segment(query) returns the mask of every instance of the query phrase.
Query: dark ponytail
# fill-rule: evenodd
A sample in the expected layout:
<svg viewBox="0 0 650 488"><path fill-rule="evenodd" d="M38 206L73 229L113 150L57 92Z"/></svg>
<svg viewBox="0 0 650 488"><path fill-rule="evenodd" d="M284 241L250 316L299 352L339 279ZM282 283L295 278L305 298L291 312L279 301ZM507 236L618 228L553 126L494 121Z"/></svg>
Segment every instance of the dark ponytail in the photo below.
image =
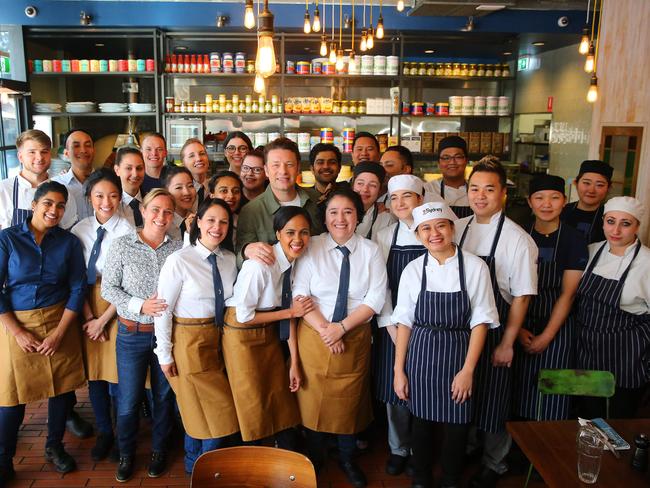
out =
<svg viewBox="0 0 650 488"><path fill-rule="evenodd" d="M191 225L189 233L190 244L195 247L197 241L200 236L200 230L198 226L198 220L204 216L208 209L215 205L224 208L228 215L228 230L226 235L220 245L221 248L234 252L233 239L233 215L228 205L224 200L217 198L209 199L206 199L200 204L195 217Z"/></svg>

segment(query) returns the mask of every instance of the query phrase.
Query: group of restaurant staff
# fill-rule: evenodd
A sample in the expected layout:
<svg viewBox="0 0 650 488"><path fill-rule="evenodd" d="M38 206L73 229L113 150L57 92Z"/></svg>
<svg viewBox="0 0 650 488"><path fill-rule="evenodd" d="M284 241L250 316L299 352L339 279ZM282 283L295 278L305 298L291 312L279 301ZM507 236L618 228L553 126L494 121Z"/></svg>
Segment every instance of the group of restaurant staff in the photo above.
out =
<svg viewBox="0 0 650 488"><path fill-rule="evenodd" d="M410 473L413 487L433 487L433 450L436 432L441 433L441 487L459 486L466 451L482 448L481 468L469 480L472 487L492 487L508 469L506 461L512 441L505 428L506 420L605 416L605 403L591 397L573 404L564 396L547 396L538 404L537 376L540 369L574 368L612 371L617 389L609 404L611 418L633 417L650 378L650 250L637 238L645 207L635 197L606 198L612 183L612 167L601 161L584 161L574 182L579 200L568 204L564 179L549 174L533 177L529 189L530 222L521 227L505 215L507 175L496 157L484 157L467 172L467 143L455 135L441 140L438 150L441 179L428 183L413 175L413 157L404 146L391 146L382 155L373 134L357 133L352 152L354 178L338 182L342 153L332 144L316 144L308 158L317 183L310 190L297 187L301 156L295 144L282 137L255 151L247 135L235 131L224 142L227 169L209 177L210 162L203 142L190 138L181 149L182 166L166 165L165 137L156 133L144 137L140 148L121 147L106 167L93 171L94 141L84 129L69 132L64 153L73 165L67 173L49 179L51 140L41 130L27 130L16 141L21 172L0 184L0 487L15 476L13 463L26 403L48 399L48 432L44 456L62 474L77 467L62 441L77 389L87 384L98 433L91 458L117 460L116 481L125 483L133 476L141 405L146 390L152 406L152 452L147 475L158 478L166 471L169 435L178 411L185 433L185 469L189 474L200 454L225 446L273 441L283 449L304 449L317 470L324 464L329 436L338 450L339 466L352 486L366 486L366 477L354 459L373 416L373 397L386 408L389 452L385 470L392 475Z"/></svg>

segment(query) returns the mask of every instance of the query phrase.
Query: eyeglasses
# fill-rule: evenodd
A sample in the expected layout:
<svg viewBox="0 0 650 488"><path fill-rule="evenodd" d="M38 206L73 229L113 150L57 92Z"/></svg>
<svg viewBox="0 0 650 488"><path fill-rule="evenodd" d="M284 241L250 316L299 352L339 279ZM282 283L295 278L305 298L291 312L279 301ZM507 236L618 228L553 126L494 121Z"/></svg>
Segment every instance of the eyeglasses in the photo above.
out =
<svg viewBox="0 0 650 488"><path fill-rule="evenodd" d="M251 173L251 172L256 175L259 175L263 173L264 168L262 167L251 167L247 165L242 165L241 169L241 173Z"/></svg>
<svg viewBox="0 0 650 488"><path fill-rule="evenodd" d="M440 162L444 162L446 163L450 162L453 158L454 162L459 163L465 161L466 159L465 155L459 154L457 154L453 156L441 156L439 159Z"/></svg>
<svg viewBox="0 0 650 488"><path fill-rule="evenodd" d="M226 152L231 154L236 152L237 151L241 152L242 153L247 153L249 149L248 146L243 145L241 146L234 146L230 145L225 148Z"/></svg>

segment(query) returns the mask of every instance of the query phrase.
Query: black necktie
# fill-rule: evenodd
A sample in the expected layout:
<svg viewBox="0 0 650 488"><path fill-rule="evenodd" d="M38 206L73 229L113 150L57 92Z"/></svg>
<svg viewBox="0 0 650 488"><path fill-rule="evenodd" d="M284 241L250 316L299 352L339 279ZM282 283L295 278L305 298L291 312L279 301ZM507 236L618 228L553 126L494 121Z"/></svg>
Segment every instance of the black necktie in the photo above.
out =
<svg viewBox="0 0 650 488"><path fill-rule="evenodd" d="M186 222L185 219L184 219L179 227L180 229L181 237L181 239L182 241L187 230L186 226Z"/></svg>
<svg viewBox="0 0 650 488"><path fill-rule="evenodd" d="M337 246L337 249L343 254L343 258L340 273L338 289L335 307L332 319L332 322L339 322L347 316L347 304L350 276L350 263L349 258L350 250L344 246Z"/></svg>
<svg viewBox="0 0 650 488"><path fill-rule="evenodd" d="M291 277L292 265L283 273L281 307L283 309L287 309L291 307L292 300ZM288 340L290 333L290 319L284 319L279 322L279 334L280 340L284 341Z"/></svg>
<svg viewBox="0 0 650 488"><path fill-rule="evenodd" d="M90 285L95 285L97 277L96 263L101 250L102 241L106 232L104 228L100 226L96 232L96 240L92 248L87 268L87 283Z"/></svg>
<svg viewBox="0 0 650 488"><path fill-rule="evenodd" d="M205 187L202 185L201 185L197 193L197 206L201 204L203 202L205 193Z"/></svg>
<svg viewBox="0 0 650 488"><path fill-rule="evenodd" d="M217 259L216 255L211 253L208 259L212 267L213 283L215 298L215 324L219 326L223 325L224 312L225 306L224 293L222 281L219 270L217 266Z"/></svg>
<svg viewBox="0 0 650 488"><path fill-rule="evenodd" d="M132 210L133 211L134 223L136 227L142 227L143 225L143 220L142 215L140 211L140 202L136 199L134 197L128 205Z"/></svg>

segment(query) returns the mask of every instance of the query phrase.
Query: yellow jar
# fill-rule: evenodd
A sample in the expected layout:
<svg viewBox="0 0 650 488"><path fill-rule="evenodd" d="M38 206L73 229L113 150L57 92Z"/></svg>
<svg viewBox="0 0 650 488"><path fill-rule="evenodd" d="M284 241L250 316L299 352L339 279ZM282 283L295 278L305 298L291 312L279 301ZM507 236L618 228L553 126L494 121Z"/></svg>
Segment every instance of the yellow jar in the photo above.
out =
<svg viewBox="0 0 650 488"><path fill-rule="evenodd" d="M349 101L349 113L352 114L357 114L358 112L358 108L357 101Z"/></svg>
<svg viewBox="0 0 650 488"><path fill-rule="evenodd" d="M452 76L453 74L452 64L450 63L446 63L445 65L444 72L444 76Z"/></svg>
<svg viewBox="0 0 650 488"><path fill-rule="evenodd" d="M461 74L461 68L460 63L454 63L453 65L452 76L460 76Z"/></svg>
<svg viewBox="0 0 650 488"><path fill-rule="evenodd" d="M444 67L443 63L436 63L436 65L435 72L436 76L444 76Z"/></svg>
<svg viewBox="0 0 650 488"><path fill-rule="evenodd" d="M475 64L470 64L469 70L468 72L468 76L473 77L477 76L477 65Z"/></svg>
<svg viewBox="0 0 650 488"><path fill-rule="evenodd" d="M336 101L333 102L332 111L332 113L338 114L341 113L341 101L336 100Z"/></svg>
<svg viewBox="0 0 650 488"><path fill-rule="evenodd" d="M485 75L485 65L483 64L478 64L477 71L477 76L480 77L484 77Z"/></svg>
<svg viewBox="0 0 650 488"><path fill-rule="evenodd" d="M342 100L340 106L340 112L342 115L345 114L349 114L349 102L346 100Z"/></svg>
<svg viewBox="0 0 650 488"><path fill-rule="evenodd" d="M462 66L461 67L460 76L468 76L469 73L468 64L464 63L460 65Z"/></svg>
<svg viewBox="0 0 650 488"><path fill-rule="evenodd" d="M358 102L358 114L366 114L366 102L362 100Z"/></svg>

